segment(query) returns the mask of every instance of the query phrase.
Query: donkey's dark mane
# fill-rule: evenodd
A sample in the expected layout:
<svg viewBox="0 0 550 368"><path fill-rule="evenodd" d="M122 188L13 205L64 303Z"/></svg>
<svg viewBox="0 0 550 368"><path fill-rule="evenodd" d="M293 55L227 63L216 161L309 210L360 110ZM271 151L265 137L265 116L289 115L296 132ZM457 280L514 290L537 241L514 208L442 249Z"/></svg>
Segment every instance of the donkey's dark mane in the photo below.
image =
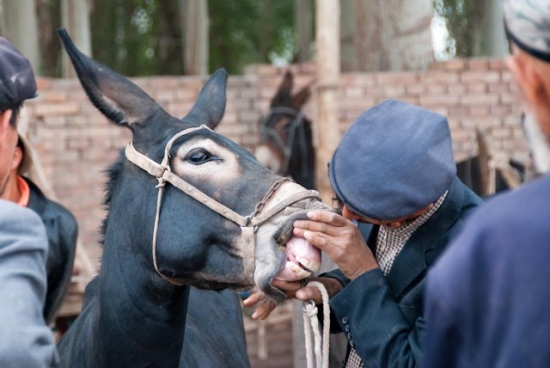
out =
<svg viewBox="0 0 550 368"><path fill-rule="evenodd" d="M103 206L106 211L106 214L102 222L100 229L100 238L99 242L101 247L103 247L105 239L107 225L109 218L111 201L112 197L112 193L121 175L123 165L126 159L123 149L120 148L118 156L115 162L105 170L101 173L107 176L107 180L104 186L104 195Z"/></svg>

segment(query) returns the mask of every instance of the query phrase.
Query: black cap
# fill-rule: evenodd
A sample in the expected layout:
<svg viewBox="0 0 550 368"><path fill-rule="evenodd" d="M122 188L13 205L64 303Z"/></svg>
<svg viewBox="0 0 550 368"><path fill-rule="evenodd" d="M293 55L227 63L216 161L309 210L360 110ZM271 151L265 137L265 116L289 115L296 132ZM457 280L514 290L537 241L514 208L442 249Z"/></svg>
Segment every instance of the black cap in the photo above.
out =
<svg viewBox="0 0 550 368"><path fill-rule="evenodd" d="M0 111L22 103L24 100L36 97L36 83L34 74L31 66L29 62L14 45L13 45L6 39L0 36Z"/></svg>

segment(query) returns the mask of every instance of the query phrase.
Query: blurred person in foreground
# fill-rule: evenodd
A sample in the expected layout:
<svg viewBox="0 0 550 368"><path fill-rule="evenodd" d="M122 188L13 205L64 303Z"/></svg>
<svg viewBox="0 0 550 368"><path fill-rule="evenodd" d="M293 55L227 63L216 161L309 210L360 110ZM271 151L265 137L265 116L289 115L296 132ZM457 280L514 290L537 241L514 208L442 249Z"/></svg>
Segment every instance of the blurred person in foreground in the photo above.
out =
<svg viewBox="0 0 550 368"><path fill-rule="evenodd" d="M332 186L341 205L342 215L327 211L312 211L308 213L309 220L294 222L294 234L304 238L327 254L340 269L309 279L324 283L330 297L331 332L343 332L348 340L348 352L344 366L350 368L417 367L422 357L426 330L423 303L425 274L459 230L465 217L480 205L482 200L457 178L449 125L445 117L432 111L397 100L388 100L368 109L356 120L343 137L331 160L329 174ZM300 283L274 280L272 284L296 299L321 303L321 296L318 288L306 287ZM268 305L260 305L252 317L266 318L272 307ZM255 293L245 301L245 305L255 304L257 298Z"/></svg>
<svg viewBox="0 0 550 368"><path fill-rule="evenodd" d="M0 199L0 297L2 301L0 305L0 367L53 367L57 361L57 355L51 331L45 323L42 312L46 293L46 274L45 267L47 252L47 239L43 223L34 212L10 202ZM0 37L0 195L5 192L9 178L14 155L18 140L14 111L23 99L34 96L36 88L32 71L28 62L14 46L5 39Z"/></svg>
<svg viewBox="0 0 550 368"><path fill-rule="evenodd" d="M41 181L35 170L33 150L23 134L19 133L17 145L15 150L11 169L6 186L0 198L8 200L33 210L39 215L46 227L49 247L46 265L47 275L47 293L43 312L46 323L53 322L62 305L70 284L72 275L76 248L78 227L76 219L67 209L60 204L46 197L38 185Z"/></svg>
<svg viewBox="0 0 550 368"><path fill-rule="evenodd" d="M513 191L496 197L480 208L467 223L459 236L429 274L426 298L426 320L428 331L426 343L425 366L429 368L452 367L476 368L504 367L550 367L550 225L550 176L546 174L540 178ZM546 172L550 165L550 0L505 0L504 4L505 24L512 52L507 61L508 67L514 76L522 96L526 115L525 130L536 165L541 172Z"/></svg>
<svg viewBox="0 0 550 368"><path fill-rule="evenodd" d="M20 133L19 119L24 100L36 97L36 86L34 74L30 65L19 52L5 39L0 39L0 46L0 98L0 110L5 119L10 114L9 120L10 129L14 130L16 138L15 142L10 142L10 150L3 159L0 169L3 173L0 189L0 198L10 201L31 209L39 215L46 227L49 247L46 265L47 275L47 293L43 312L46 323L51 323L54 319L62 304L71 280L76 247L78 226L75 218L66 208L46 197L37 185L41 181L34 164L34 155L31 147L24 135ZM11 57L5 57L4 53L9 53Z"/></svg>

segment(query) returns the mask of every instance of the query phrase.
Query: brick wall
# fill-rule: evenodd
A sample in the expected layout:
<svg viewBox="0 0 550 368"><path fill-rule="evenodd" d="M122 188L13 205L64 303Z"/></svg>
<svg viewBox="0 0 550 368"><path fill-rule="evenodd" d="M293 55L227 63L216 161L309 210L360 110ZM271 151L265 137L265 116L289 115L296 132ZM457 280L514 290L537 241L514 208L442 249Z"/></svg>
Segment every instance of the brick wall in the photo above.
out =
<svg viewBox="0 0 550 368"><path fill-rule="evenodd" d="M519 106L514 94L511 77L501 60L489 59L452 60L452 61L434 64L430 70L421 72L355 73L341 75L340 114L340 132L344 131L366 108L388 98L402 99L437 111L448 116L452 131L455 156L459 159L472 155L475 126L479 126L489 133L491 147L521 161L526 161L527 154L519 119ZM117 152L131 137L129 131L111 124L92 106L76 80L39 79L39 97L27 103L29 118L29 138L35 147L48 179L60 201L74 213L79 222L81 239L92 255L99 255L98 230L104 214L102 202L105 177L101 174L115 159ZM277 68L266 65L255 65L247 68L244 75L229 78L227 95L228 99L226 113L218 131L250 150L258 142L257 123L262 114L268 110L269 102L276 90L286 69ZM184 116L191 107L204 81L197 77L153 77L132 79L175 116ZM295 89L314 80L315 72L313 63L290 66L295 73ZM315 122L311 101L305 108L306 114Z"/></svg>

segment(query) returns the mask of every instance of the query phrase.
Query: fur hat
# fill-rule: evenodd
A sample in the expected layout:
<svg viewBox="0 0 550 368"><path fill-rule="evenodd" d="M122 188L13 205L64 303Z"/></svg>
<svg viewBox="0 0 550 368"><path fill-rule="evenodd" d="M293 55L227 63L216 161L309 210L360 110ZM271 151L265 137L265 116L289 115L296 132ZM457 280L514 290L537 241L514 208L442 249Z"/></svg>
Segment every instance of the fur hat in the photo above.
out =
<svg viewBox="0 0 550 368"><path fill-rule="evenodd" d="M550 0L532 0L528 1L508 0L504 0L504 9L505 25L508 36L515 44L529 54L546 62L550 62Z"/></svg>
<svg viewBox="0 0 550 368"><path fill-rule="evenodd" d="M330 179L337 196L355 213L368 217L381 220L392 220L407 216L434 202L448 190L456 175L456 166L453 154L451 137L447 119L440 114L397 100L388 100L377 105L366 111L356 120L343 137L331 160L330 169Z"/></svg>

